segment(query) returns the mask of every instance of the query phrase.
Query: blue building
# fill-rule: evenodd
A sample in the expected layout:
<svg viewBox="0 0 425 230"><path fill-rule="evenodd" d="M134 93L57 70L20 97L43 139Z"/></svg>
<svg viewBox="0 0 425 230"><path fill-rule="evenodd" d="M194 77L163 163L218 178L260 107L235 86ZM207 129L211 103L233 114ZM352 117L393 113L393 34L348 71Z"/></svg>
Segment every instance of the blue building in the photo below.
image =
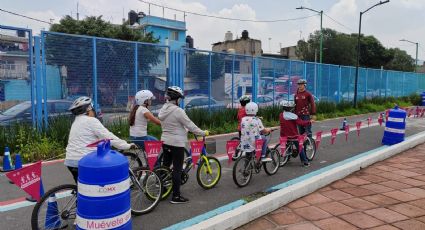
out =
<svg viewBox="0 0 425 230"><path fill-rule="evenodd" d="M144 33L148 33L153 32L154 37L160 40L159 44L166 45L168 40L168 44L172 50L177 50L182 47L186 47L186 22L168 19L149 15L145 15L144 17L139 18L139 22L140 26Z"/></svg>

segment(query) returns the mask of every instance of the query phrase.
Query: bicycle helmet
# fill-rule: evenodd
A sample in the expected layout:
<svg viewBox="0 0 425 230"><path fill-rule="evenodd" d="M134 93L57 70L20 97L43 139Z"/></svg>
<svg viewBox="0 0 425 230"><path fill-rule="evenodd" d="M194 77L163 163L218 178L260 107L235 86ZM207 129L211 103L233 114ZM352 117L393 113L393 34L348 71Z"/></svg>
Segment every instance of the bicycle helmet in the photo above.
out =
<svg viewBox="0 0 425 230"><path fill-rule="evenodd" d="M69 109L69 111L71 111L73 115L79 115L84 114L93 109L92 99L86 96L83 96L78 98L74 101Z"/></svg>
<svg viewBox="0 0 425 230"><path fill-rule="evenodd" d="M135 96L135 100L137 105L142 105L146 103L146 100L152 99L153 100L156 98L150 90L140 90L142 91L138 91Z"/></svg>
<svg viewBox="0 0 425 230"><path fill-rule="evenodd" d="M307 84L307 81L304 79L299 79L297 83L298 84Z"/></svg>
<svg viewBox="0 0 425 230"><path fill-rule="evenodd" d="M247 115L256 115L258 111L258 105L254 102L248 102L250 103L246 104L245 109Z"/></svg>
<svg viewBox="0 0 425 230"><path fill-rule="evenodd" d="M170 86L172 87L168 87L166 91L166 98L167 96L169 100L178 100L180 98L184 99L184 96L183 91L180 87L176 86Z"/></svg>
<svg viewBox="0 0 425 230"><path fill-rule="evenodd" d="M244 95L240 97L239 100L239 101L242 106L247 106L245 105L251 101L251 100L249 96L245 95Z"/></svg>
<svg viewBox="0 0 425 230"><path fill-rule="evenodd" d="M295 103L293 101L283 100L279 103L280 105L281 106L282 106L284 111L293 111L291 110L295 107Z"/></svg>

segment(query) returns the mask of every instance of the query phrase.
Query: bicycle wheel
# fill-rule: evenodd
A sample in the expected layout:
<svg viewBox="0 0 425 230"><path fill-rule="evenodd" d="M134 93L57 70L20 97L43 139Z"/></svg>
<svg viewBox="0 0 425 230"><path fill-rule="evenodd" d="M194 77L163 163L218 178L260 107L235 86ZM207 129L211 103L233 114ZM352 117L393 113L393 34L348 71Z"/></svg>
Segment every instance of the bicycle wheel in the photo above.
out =
<svg viewBox="0 0 425 230"><path fill-rule="evenodd" d="M278 152L280 156L279 167L284 167L282 166L286 165L289 160L290 154L290 148L288 147L287 146L284 153L282 153L280 146L280 144L277 144L274 148L274 150Z"/></svg>
<svg viewBox="0 0 425 230"><path fill-rule="evenodd" d="M245 187L250 181L252 177L253 167L253 166L251 162L251 158L249 158L245 156L243 156L236 161L233 167L233 180L235 184L239 187Z"/></svg>
<svg viewBox="0 0 425 230"><path fill-rule="evenodd" d="M235 150L235 152L233 156L232 155L232 160L235 161L241 157L240 146L239 144L238 146ZM232 140L231 141L235 140L240 141L240 138L238 137L234 137L230 139Z"/></svg>
<svg viewBox="0 0 425 230"><path fill-rule="evenodd" d="M272 175L276 174L279 168L280 162L280 156L279 152L274 149L271 149L269 153L269 157L273 160L270 162L263 162L263 167L267 175Z"/></svg>
<svg viewBox="0 0 425 230"><path fill-rule="evenodd" d="M158 204L161 198L162 188L162 183L160 177L156 173L146 169L137 170L137 177L133 174L130 175L131 182L130 186L131 206L131 210L132 214L137 215L145 214L151 212Z"/></svg>
<svg viewBox="0 0 425 230"><path fill-rule="evenodd" d="M31 225L33 230L52 229L75 229L75 222L77 209L76 205L77 197L77 185L71 184L65 184L53 188L45 193L40 200L36 204L32 212L31 219Z"/></svg>
<svg viewBox="0 0 425 230"><path fill-rule="evenodd" d="M214 187L219 181L221 177L221 165L219 161L219 160L214 157L207 156L210 171L209 169L208 171L207 162L205 162L205 158L202 158L202 160L197 170L197 181L200 186L205 189L210 189Z"/></svg>
<svg viewBox="0 0 425 230"><path fill-rule="evenodd" d="M171 194L173 185L172 178L172 174L171 170L168 167L162 166L153 170L160 178L162 183L162 191L161 200L164 200L168 198Z"/></svg>
<svg viewBox="0 0 425 230"><path fill-rule="evenodd" d="M134 173L136 169L142 167L143 165L141 160L136 153L130 152L123 152L122 154L128 159L129 163L129 167Z"/></svg>
<svg viewBox="0 0 425 230"><path fill-rule="evenodd" d="M316 152L316 146L315 141L312 137L308 137L305 141L304 144L304 148L306 156L309 161L312 161L314 159Z"/></svg>

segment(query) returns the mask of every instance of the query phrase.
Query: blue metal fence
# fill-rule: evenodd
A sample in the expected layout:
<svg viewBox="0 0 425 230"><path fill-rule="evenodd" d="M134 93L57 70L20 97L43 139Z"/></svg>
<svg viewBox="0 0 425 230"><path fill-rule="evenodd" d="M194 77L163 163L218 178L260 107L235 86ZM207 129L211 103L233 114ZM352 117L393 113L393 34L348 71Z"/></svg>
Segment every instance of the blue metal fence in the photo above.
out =
<svg viewBox="0 0 425 230"><path fill-rule="evenodd" d="M33 58L33 40L31 30L19 28L0 26L0 31L25 31L28 47L26 55L28 69L26 77L29 81L30 98L21 100L31 100L31 112L33 124L47 124L50 114L65 111L68 105L76 98L83 95L89 96L94 99L96 109L101 109L103 113L128 113L136 92L142 89L150 89L158 99L154 103L154 109L163 103L166 86L177 85L184 89L186 97L181 106L185 108L205 108L209 110L238 107L238 98L243 95L251 95L260 106L268 106L276 104L283 99L291 100L297 89L296 82L300 79L307 79L307 89L315 95L316 100L333 102L352 101L354 96L355 67L349 66L341 66L282 59L248 56L230 53L213 52L204 50L182 48L178 51L170 51L168 46L103 38L42 31L40 36L34 39L35 58ZM391 96L398 97L421 92L425 89L425 74L421 74L377 69L359 68L358 94L359 100L380 96L385 97ZM10 76L0 76L0 105L5 103L5 82L10 82ZM51 105L45 101L55 101L55 106Z"/></svg>

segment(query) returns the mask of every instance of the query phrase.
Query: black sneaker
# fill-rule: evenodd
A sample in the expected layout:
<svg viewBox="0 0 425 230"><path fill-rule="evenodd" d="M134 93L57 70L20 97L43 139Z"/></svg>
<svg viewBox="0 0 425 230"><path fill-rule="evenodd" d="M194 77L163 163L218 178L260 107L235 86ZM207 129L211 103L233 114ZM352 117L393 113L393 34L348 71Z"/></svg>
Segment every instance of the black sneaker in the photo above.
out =
<svg viewBox="0 0 425 230"><path fill-rule="evenodd" d="M310 165L310 163L309 162L305 162L305 164L304 162L302 166L305 167L309 167Z"/></svg>
<svg viewBox="0 0 425 230"><path fill-rule="evenodd" d="M188 199L181 196L176 196L178 197L173 197L170 202L173 204L178 204L187 203L189 200Z"/></svg>

